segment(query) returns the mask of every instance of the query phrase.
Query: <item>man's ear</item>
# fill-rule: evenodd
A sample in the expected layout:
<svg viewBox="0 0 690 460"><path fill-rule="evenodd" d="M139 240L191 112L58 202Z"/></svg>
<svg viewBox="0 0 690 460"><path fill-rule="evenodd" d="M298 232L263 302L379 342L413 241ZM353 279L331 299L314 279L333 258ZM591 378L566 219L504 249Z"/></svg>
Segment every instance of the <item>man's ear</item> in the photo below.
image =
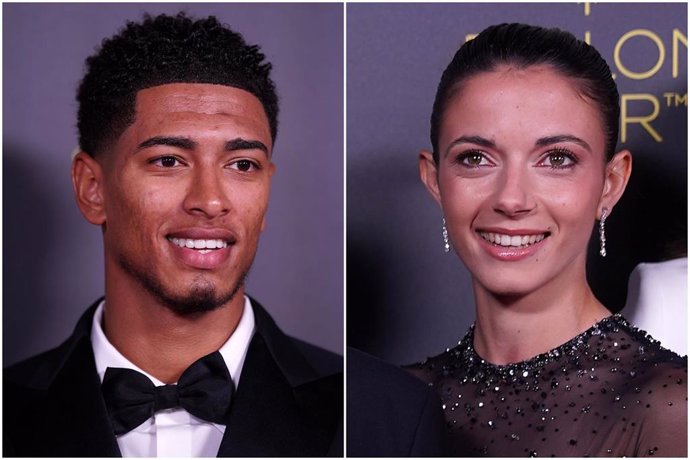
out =
<svg viewBox="0 0 690 460"><path fill-rule="evenodd" d="M438 183L438 172L436 163L434 162L432 153L426 150L422 150L419 155L419 169L420 177L429 192L439 205L441 205L441 200Z"/></svg>
<svg viewBox="0 0 690 460"><path fill-rule="evenodd" d="M621 197L627 186L632 170L632 157L630 151L626 150L622 150L616 154L606 165L606 172L604 186L601 199L600 200L598 213L600 217L604 208L608 208L608 215Z"/></svg>
<svg viewBox="0 0 690 460"><path fill-rule="evenodd" d="M105 223L106 219L103 188L104 187L102 166L91 156L85 152L81 151L74 156L72 163L71 173L74 192L78 207L86 220L95 225L101 225Z"/></svg>

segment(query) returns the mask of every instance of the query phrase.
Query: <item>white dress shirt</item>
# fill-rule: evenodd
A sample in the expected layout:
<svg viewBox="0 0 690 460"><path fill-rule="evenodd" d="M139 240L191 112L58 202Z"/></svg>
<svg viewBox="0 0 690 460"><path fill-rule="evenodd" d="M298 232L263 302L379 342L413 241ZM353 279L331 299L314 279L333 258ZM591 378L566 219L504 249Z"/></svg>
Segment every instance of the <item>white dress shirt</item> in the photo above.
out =
<svg viewBox="0 0 690 460"><path fill-rule="evenodd" d="M116 438L123 457L216 457L226 426L212 423L195 417L182 408L175 408L158 412L152 417L133 430ZM249 300L246 295L242 316L233 334L218 351L223 358L236 388L238 387L241 372L248 348L255 329L254 314ZM107 367L115 367L133 369L147 376L157 387L165 384L139 368L122 355L107 339L101 327L105 301L98 306L95 313L91 333L91 340L98 374L102 382Z"/></svg>
<svg viewBox="0 0 690 460"><path fill-rule="evenodd" d="M660 341L662 346L672 350L681 355L688 355L688 332L687 328L688 312L688 257L684 257L658 263L640 263L632 272L629 279L627 301L622 313L631 323L641 329L646 331L654 338Z"/></svg>

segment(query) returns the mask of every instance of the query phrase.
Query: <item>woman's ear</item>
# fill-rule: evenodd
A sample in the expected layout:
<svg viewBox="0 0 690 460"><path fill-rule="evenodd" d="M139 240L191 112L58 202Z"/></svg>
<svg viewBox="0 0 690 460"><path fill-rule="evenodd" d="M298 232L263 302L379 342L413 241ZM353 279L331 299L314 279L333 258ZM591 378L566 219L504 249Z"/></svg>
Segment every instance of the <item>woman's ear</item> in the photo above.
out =
<svg viewBox="0 0 690 460"><path fill-rule="evenodd" d="M441 205L441 200L438 182L438 171L436 163L434 161L432 153L426 150L422 150L419 155L419 169L420 177L429 192L439 205Z"/></svg>
<svg viewBox="0 0 690 460"><path fill-rule="evenodd" d="M603 208L607 208L609 214L621 197L626 187L630 177L632 169L632 157L630 151L626 150L622 150L616 154L606 165L606 170L605 181L601 199L599 205L599 215L601 215Z"/></svg>
<svg viewBox="0 0 690 460"><path fill-rule="evenodd" d="M103 168L92 156L82 151L74 156L72 163L71 173L74 192L78 207L86 220L95 225L101 225L105 223L106 219L103 188Z"/></svg>

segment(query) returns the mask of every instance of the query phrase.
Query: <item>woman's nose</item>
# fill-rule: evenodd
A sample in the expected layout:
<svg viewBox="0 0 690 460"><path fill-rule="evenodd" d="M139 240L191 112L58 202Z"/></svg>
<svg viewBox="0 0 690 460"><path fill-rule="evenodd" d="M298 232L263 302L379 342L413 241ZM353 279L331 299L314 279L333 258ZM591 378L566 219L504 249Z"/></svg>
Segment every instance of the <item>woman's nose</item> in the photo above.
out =
<svg viewBox="0 0 690 460"><path fill-rule="evenodd" d="M530 182L529 173L524 168L509 166L499 176L495 193L494 210L499 213L511 218L526 214L533 210L535 206L531 192L532 187Z"/></svg>

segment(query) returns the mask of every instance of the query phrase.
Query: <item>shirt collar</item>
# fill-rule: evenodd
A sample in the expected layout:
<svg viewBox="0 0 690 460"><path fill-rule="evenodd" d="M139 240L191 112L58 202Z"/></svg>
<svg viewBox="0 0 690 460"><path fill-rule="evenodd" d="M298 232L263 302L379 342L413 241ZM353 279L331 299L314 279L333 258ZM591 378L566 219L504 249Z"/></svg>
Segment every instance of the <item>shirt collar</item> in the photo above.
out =
<svg viewBox="0 0 690 460"><path fill-rule="evenodd" d="M218 350L223 358L236 388L238 387L241 372L251 339L255 329L255 321L252 306L248 297L244 295L244 306L241 318L235 330L225 343ZM141 369L125 357L109 342L102 329L102 319L105 306L105 299L98 306L94 315L91 330L91 339L97 371L102 382L107 367L113 367L126 368L135 370L145 375L157 386L165 384Z"/></svg>

